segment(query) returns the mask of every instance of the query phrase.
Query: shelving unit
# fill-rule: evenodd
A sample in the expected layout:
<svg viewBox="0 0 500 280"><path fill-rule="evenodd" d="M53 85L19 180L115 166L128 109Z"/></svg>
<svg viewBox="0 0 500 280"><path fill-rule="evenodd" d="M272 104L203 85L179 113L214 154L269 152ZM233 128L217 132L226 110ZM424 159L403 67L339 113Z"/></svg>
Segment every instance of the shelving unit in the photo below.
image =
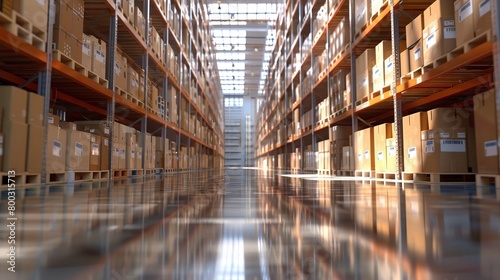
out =
<svg viewBox="0 0 500 280"><path fill-rule="evenodd" d="M457 48L442 59L422 68L420 74L401 78L399 66L400 40L405 38L405 26L435 1L385 1L377 13L357 32L355 26L355 0L287 0L285 6L285 13L277 18L277 37L271 60L264 103L259 110L256 127L258 143L256 147L258 166L269 169L280 169L286 172L317 172L321 174L322 168L315 165L315 153L320 152L323 141L331 145L328 150L334 153L332 129L337 126L351 126L352 130L351 146L355 144L354 132L364 128L394 121L397 144L397 168L395 175L397 179L402 179L401 175L404 170L402 158L403 154L402 119L405 115L444 106L456 105L460 107L470 106L472 96L494 87L495 64L494 57L495 44L492 40L496 27L486 35L478 36L463 49ZM393 72L391 84L372 96L360 101L356 100L356 59L367 49L376 47L383 40L391 41L392 48L392 63L397 66ZM343 107L336 106L337 101L332 98L331 92L337 89L335 79L340 70L350 72L350 85L346 89L351 101ZM331 34L343 21L347 24L348 41L340 46L332 44ZM338 166L334 169L334 162L330 162L331 171L341 170ZM327 56L322 56L326 50Z"/></svg>
<svg viewBox="0 0 500 280"><path fill-rule="evenodd" d="M212 77L218 77L215 59L214 45L211 40L206 7L202 0L174 0L170 1L152 0L135 0L135 7L141 9L146 24L142 34L123 10L123 1L103 0L85 0L84 32L106 42L107 60L106 80L91 76L71 60L57 59L56 54L47 53L24 41L0 26L0 45L1 55L0 78L3 83L23 87L46 97L45 120L46 125L48 112L55 108L63 108L66 121L107 120L111 138L113 134L113 122L119 122L141 131L142 142L146 140L146 133L166 139L177 146L168 147L162 142L163 150L174 149L174 156L185 150L186 161L181 164L175 164L173 170L192 170L206 168L221 168L224 164L224 143L221 93L218 84ZM141 85L144 99L131 98L125 89L116 87L114 68L118 50L125 57L132 68L143 76ZM42 74L50 60L49 92L44 91L37 79L39 70ZM164 44L158 43L159 51L152 47L156 39L151 37L153 28L157 31ZM173 104L167 104L166 100L176 100L177 114L168 114ZM151 95L152 85L158 85L158 101ZM110 146L109 159L109 169L113 170ZM143 156L139 169L146 170ZM177 155L173 161L183 162ZM201 157L209 159L201 165ZM152 97L156 108L150 107ZM52 28L48 27L48 32L51 39Z"/></svg>

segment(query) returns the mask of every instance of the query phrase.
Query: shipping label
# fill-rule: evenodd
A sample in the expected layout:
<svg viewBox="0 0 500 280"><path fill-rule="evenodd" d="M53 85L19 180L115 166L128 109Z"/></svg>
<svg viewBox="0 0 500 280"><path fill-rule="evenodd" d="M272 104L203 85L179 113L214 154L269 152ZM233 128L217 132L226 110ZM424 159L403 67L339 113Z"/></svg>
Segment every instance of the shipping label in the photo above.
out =
<svg viewBox="0 0 500 280"><path fill-rule="evenodd" d="M433 153L435 152L435 148L434 141L432 140L429 140L425 141L425 153Z"/></svg>
<svg viewBox="0 0 500 280"><path fill-rule="evenodd" d="M76 142L75 145L75 156L82 157L83 157L83 144L82 144L78 142Z"/></svg>
<svg viewBox="0 0 500 280"><path fill-rule="evenodd" d="M484 0L486 1L482 1L479 5L479 16L481 17L485 15L487 13L491 11L491 7L490 0Z"/></svg>
<svg viewBox="0 0 500 280"><path fill-rule="evenodd" d="M441 152L466 152L466 141L457 139L451 140L445 139L447 140L440 140L441 150Z"/></svg>
<svg viewBox="0 0 500 280"><path fill-rule="evenodd" d="M461 22L473 14L473 12L472 1L470 0L462 6L459 11L458 20L460 22Z"/></svg>
<svg viewBox="0 0 500 280"><path fill-rule="evenodd" d="M444 30L444 39L455 39L456 37L456 28L454 27L445 27Z"/></svg>
<svg viewBox="0 0 500 280"><path fill-rule="evenodd" d="M418 47L414 50L414 55L415 59L414 60L416 61L420 59L421 57L421 49L422 48Z"/></svg>
<svg viewBox="0 0 500 280"><path fill-rule="evenodd" d="M384 159L383 155L383 151L382 153L381 151L377 153L377 158L380 162L381 161Z"/></svg>
<svg viewBox="0 0 500 280"><path fill-rule="evenodd" d="M485 157L490 157L497 156L498 154L498 150L497 141L493 140L492 141L488 141L484 142L484 153Z"/></svg>
<svg viewBox="0 0 500 280"><path fill-rule="evenodd" d="M396 155L396 151L395 147L389 147L388 155L392 157L395 157Z"/></svg>
<svg viewBox="0 0 500 280"><path fill-rule="evenodd" d="M417 152L416 147L410 147L408 150L408 158L410 159L417 158Z"/></svg>
<svg viewBox="0 0 500 280"><path fill-rule="evenodd" d="M99 145L97 144L92 144L92 153L90 153L94 156L99 156Z"/></svg>
<svg viewBox="0 0 500 280"><path fill-rule="evenodd" d="M61 142L57 141L53 141L52 150L52 154L53 156L62 157L62 146Z"/></svg>

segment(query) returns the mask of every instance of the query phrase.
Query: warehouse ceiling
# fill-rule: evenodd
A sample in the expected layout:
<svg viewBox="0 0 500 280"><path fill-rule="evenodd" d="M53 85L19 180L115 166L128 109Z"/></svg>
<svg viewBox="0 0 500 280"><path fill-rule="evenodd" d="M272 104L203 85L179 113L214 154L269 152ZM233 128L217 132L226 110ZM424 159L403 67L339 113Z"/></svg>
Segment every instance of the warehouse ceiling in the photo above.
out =
<svg viewBox="0 0 500 280"><path fill-rule="evenodd" d="M269 0L238 1L234 0L207 0L210 26L217 52L218 67L222 91L226 99L226 106L242 106L238 104L227 104L239 99L226 97L240 97L244 96L257 97L264 89L264 83L267 76L268 64L270 53L274 43L277 9L283 1Z"/></svg>

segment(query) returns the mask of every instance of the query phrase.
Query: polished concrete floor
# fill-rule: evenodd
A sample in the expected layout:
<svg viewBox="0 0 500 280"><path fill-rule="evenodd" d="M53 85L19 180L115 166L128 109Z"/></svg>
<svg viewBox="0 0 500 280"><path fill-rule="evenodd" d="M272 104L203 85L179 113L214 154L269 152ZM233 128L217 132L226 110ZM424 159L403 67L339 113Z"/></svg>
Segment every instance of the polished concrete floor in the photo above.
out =
<svg viewBox="0 0 500 280"><path fill-rule="evenodd" d="M105 182L16 189L15 214L10 216L8 194L4 189L0 203L0 217L6 225L0 227L0 279L207 279L485 279L500 279L500 195L492 188L477 189L472 185L400 185L378 182L333 181L313 176L282 175L257 170L233 169L224 171L196 172L138 179L117 180L111 184ZM15 273L9 271L9 242L15 240ZM16 217L14 236L8 226Z"/></svg>

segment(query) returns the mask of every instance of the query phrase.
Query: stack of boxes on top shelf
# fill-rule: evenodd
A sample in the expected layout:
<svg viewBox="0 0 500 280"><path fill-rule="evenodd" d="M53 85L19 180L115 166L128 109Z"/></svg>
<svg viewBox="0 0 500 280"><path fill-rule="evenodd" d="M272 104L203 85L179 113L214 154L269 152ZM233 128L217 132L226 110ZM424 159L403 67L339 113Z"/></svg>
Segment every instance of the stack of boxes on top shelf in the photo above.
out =
<svg viewBox="0 0 500 280"><path fill-rule="evenodd" d="M84 0L55 0L56 8L56 16L53 28L53 41L55 44L55 48L60 52L69 57L78 63L82 64L82 44L83 34L84 12Z"/></svg>
<svg viewBox="0 0 500 280"><path fill-rule="evenodd" d="M47 38L47 25L49 5L49 0L4 0L0 2L0 11L9 17L13 17L13 13L16 13L22 16L24 20L28 20L30 24L16 25L20 22L15 21L10 26L16 26L15 30L8 28L9 24L2 25L9 31L20 37L40 50L45 51L45 46ZM21 37L21 30L28 34Z"/></svg>

